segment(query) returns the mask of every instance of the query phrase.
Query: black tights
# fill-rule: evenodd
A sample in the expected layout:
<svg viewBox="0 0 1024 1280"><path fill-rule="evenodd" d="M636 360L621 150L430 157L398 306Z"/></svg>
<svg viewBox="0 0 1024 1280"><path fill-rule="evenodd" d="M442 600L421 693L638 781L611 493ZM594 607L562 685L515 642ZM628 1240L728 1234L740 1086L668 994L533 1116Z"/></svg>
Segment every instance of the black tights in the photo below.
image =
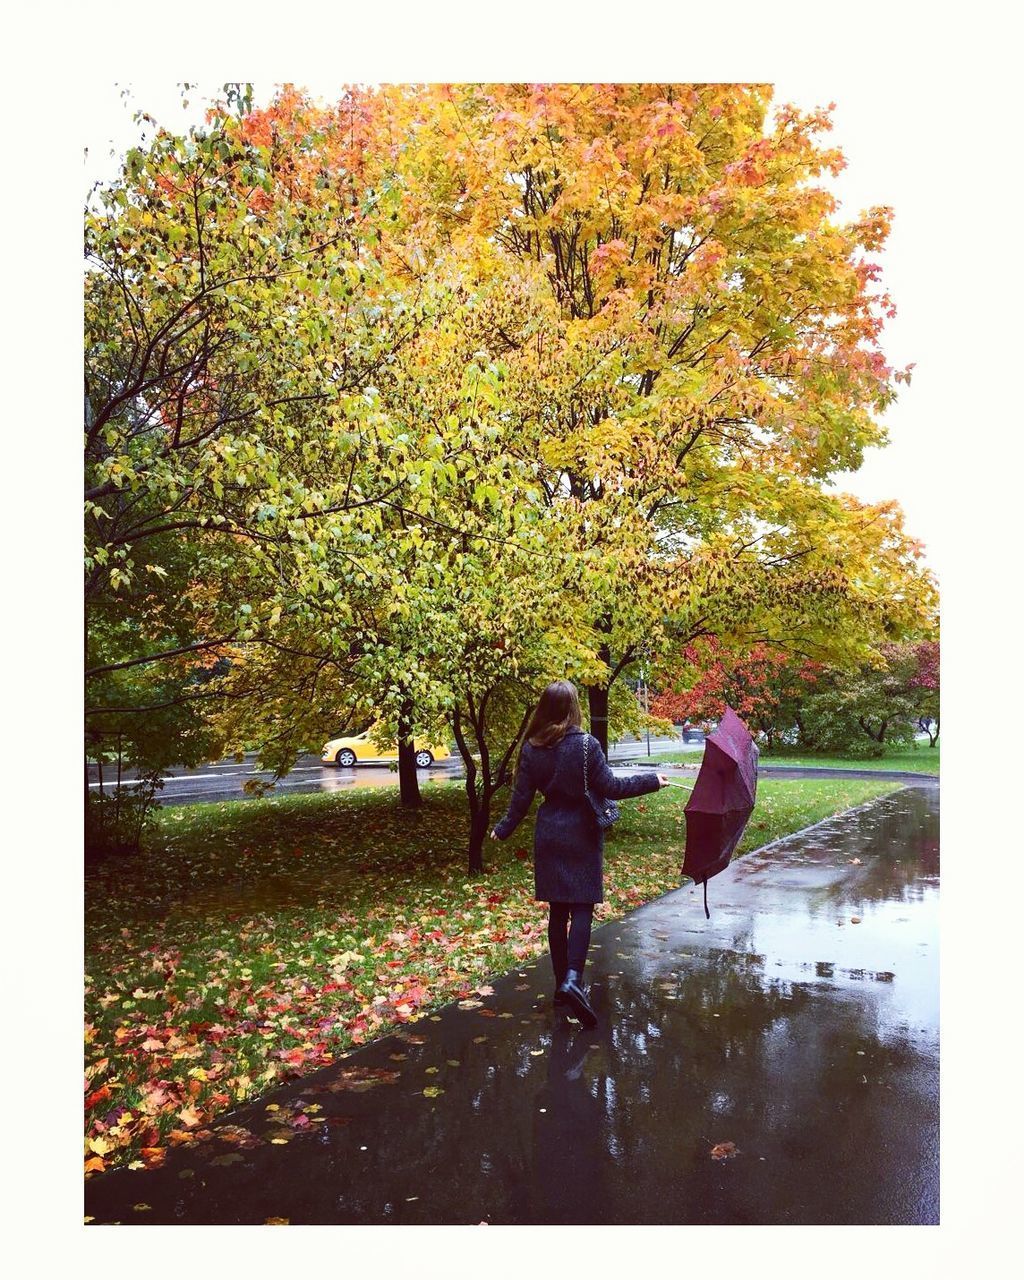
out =
<svg viewBox="0 0 1024 1280"><path fill-rule="evenodd" d="M590 942L594 903L549 902L548 936L550 953L556 981L561 984L570 968L582 975Z"/></svg>

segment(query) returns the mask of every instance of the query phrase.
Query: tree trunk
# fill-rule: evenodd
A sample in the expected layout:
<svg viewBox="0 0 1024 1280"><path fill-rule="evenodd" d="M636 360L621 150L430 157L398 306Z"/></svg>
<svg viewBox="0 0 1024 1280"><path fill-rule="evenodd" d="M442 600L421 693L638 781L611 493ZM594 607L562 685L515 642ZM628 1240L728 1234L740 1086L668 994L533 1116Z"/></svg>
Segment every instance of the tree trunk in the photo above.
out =
<svg viewBox="0 0 1024 1280"><path fill-rule="evenodd" d="M412 728L412 714L413 708L411 699L405 701L401 707L398 720L398 767L400 787L400 802L403 807L421 807L422 799L418 784L418 778L415 760L415 749Z"/></svg>
<svg viewBox="0 0 1024 1280"><path fill-rule="evenodd" d="M471 873L480 873L484 872L483 853L484 840L487 836L489 815L489 805L486 800L482 803L478 803L471 817L468 868Z"/></svg>
<svg viewBox="0 0 1024 1280"><path fill-rule="evenodd" d="M599 742L606 757L608 752L608 720L609 692L607 687L587 687L590 723L590 732Z"/></svg>
<svg viewBox="0 0 1024 1280"><path fill-rule="evenodd" d="M872 730L870 726L863 717L858 717L858 723L866 735L874 741L880 744L884 742L884 737L888 724L888 720L883 720L877 733Z"/></svg>

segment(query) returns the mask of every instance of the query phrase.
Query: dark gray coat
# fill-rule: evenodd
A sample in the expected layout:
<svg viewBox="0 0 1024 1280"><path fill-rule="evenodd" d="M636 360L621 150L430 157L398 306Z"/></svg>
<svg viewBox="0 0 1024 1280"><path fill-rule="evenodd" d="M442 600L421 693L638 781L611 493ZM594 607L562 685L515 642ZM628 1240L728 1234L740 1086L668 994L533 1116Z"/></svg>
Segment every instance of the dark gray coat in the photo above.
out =
<svg viewBox="0 0 1024 1280"><path fill-rule="evenodd" d="M525 816L538 789L546 797L537 812L534 835L535 899L546 901L597 903L603 901L603 829L599 826L584 793L583 764L584 737L588 738L588 778L590 793L598 798L623 799L659 790L658 776L653 770L620 779L611 771L597 739L578 728L570 728L559 742L549 747L535 747L524 739L514 788L506 814L494 825L495 834L504 841Z"/></svg>

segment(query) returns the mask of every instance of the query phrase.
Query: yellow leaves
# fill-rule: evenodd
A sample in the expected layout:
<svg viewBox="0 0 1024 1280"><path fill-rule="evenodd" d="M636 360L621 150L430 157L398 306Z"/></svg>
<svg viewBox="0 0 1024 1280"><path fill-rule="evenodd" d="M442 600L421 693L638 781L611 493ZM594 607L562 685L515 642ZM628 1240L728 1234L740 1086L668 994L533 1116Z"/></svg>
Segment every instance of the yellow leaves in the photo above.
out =
<svg viewBox="0 0 1024 1280"><path fill-rule="evenodd" d="M91 1139L87 1143L87 1149L96 1155L101 1157L106 1155L113 1149L112 1145L103 1137L96 1137Z"/></svg>

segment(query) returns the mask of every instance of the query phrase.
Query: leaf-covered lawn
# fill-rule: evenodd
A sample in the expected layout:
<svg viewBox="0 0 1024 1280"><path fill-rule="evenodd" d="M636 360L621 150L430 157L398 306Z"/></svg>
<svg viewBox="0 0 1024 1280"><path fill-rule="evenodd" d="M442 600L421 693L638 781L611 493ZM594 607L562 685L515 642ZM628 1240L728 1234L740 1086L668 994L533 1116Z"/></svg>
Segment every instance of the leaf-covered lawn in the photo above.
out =
<svg viewBox="0 0 1024 1280"><path fill-rule="evenodd" d="M86 1171L159 1164L169 1146L202 1139L214 1117L279 1082L330 1063L350 1048L431 1013L546 948L546 904L534 902L530 860L534 810L507 842L486 841L487 872L471 879L464 870L467 821L462 785L428 783L420 810L402 811L395 787L166 809L146 855L109 860L86 873ZM597 910L596 923L607 922L678 885L684 838L683 791L669 788L623 804L624 818L606 838L606 901ZM895 788L882 780L764 780L741 852Z"/></svg>

